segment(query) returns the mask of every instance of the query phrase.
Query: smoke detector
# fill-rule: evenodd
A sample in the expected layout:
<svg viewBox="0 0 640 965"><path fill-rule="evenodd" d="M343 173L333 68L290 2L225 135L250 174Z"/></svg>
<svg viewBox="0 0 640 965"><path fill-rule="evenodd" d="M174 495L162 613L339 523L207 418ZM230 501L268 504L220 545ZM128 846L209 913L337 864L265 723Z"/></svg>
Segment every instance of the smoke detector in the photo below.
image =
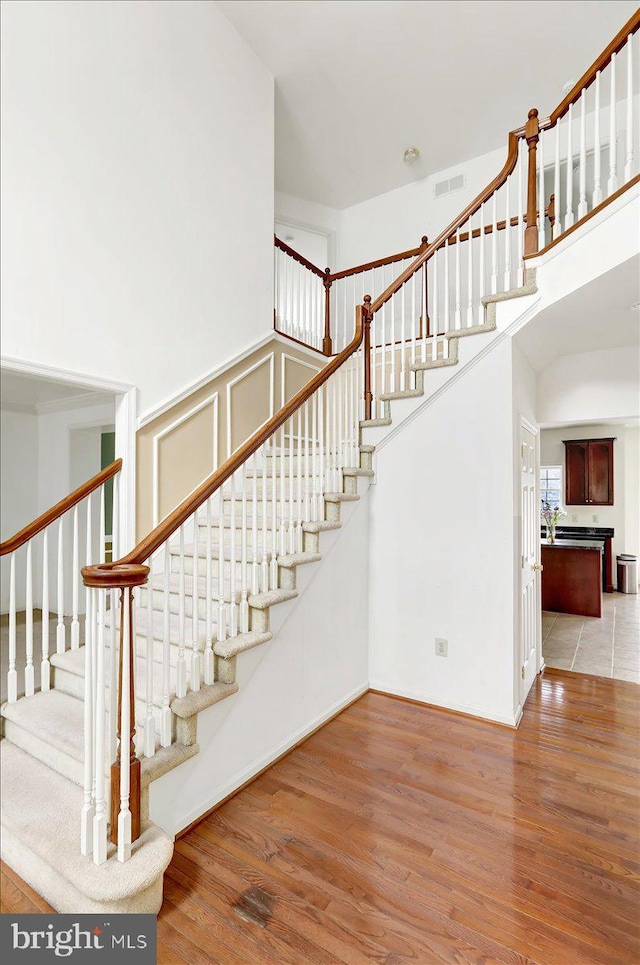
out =
<svg viewBox="0 0 640 965"><path fill-rule="evenodd" d="M408 164L413 164L418 160L420 156L420 150L416 147L409 147L404 151L403 158L404 162Z"/></svg>

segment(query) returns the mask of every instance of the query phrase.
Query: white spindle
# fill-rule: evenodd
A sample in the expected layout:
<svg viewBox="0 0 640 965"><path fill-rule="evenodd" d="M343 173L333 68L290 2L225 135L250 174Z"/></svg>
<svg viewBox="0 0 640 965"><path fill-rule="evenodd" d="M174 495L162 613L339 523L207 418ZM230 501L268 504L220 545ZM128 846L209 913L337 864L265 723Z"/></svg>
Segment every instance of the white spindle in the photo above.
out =
<svg viewBox="0 0 640 965"><path fill-rule="evenodd" d="M491 246L491 294L497 294L498 259L497 255L498 249L498 232L497 201L497 189L493 194Z"/></svg>
<svg viewBox="0 0 640 965"><path fill-rule="evenodd" d="M411 315L410 319L411 341L411 350L410 359L412 365L416 360L416 327L418 323L418 317L416 309L416 282L422 279L422 272L420 271L412 275L411 284ZM410 369L409 377L411 380L411 370ZM374 357L375 360L375 352Z"/></svg>
<svg viewBox="0 0 640 965"><path fill-rule="evenodd" d="M295 552L301 552L303 539L302 532L303 504L303 453L302 430L302 409L299 409L297 415L298 428L297 447L297 506L296 515Z"/></svg>
<svg viewBox="0 0 640 965"><path fill-rule="evenodd" d="M63 521L64 517L60 517L58 528L58 543L57 564L58 568L57 577L57 607L58 617L56 638L57 650L58 654L64 653L66 644L65 637L64 612L64 557L63 534Z"/></svg>
<svg viewBox="0 0 640 965"><path fill-rule="evenodd" d="M163 652L162 675L162 705L160 717L160 742L162 747L170 746L171 742L170 678L170 591L171 579L170 564L171 558L169 541L164 547L163 612Z"/></svg>
<svg viewBox="0 0 640 965"><path fill-rule="evenodd" d="M431 316L431 322L433 334L432 345L432 359L434 362L437 358L439 322L438 279L439 257L439 250L436 250L433 255L434 270L433 271L433 290Z"/></svg>
<svg viewBox="0 0 640 965"><path fill-rule="evenodd" d="M580 145L579 168L579 189L578 218L582 218L587 214L588 210L586 195L586 102L587 92L584 88L581 93L580 102Z"/></svg>
<svg viewBox="0 0 640 965"><path fill-rule="evenodd" d="M309 429L310 403L307 401L304 406L304 497L303 518L305 522L309 522L311 517L312 482L310 476L310 453L309 448L310 444ZM301 549L304 542L304 537L301 533Z"/></svg>
<svg viewBox="0 0 640 965"><path fill-rule="evenodd" d="M566 179L566 209L564 225L565 231L574 224L573 204L573 150L572 146L573 132L573 105L571 104L568 109L567 136L567 156Z"/></svg>
<svg viewBox="0 0 640 965"><path fill-rule="evenodd" d="M466 323L467 327L472 327L474 323L473 276L473 228L472 219L469 217L468 226L468 236L467 275L467 300Z"/></svg>
<svg viewBox="0 0 640 965"><path fill-rule="evenodd" d="M71 649L75 650L79 649L80 643L80 630L78 613L79 607L79 581L80 577L79 556L78 508L77 504L73 508L72 551L72 571L71 575L72 591L72 608L71 637Z"/></svg>
<svg viewBox="0 0 640 965"><path fill-rule="evenodd" d="M524 179L523 175L525 164L523 157L525 140L521 139L518 143L518 185L517 192L518 206L517 217L518 221L517 228L517 250L518 264L516 284L524 285L525 272L524 255L524 213L526 209L527 201L524 189ZM545 227L546 229L544 210L544 163L540 164L542 190L540 191L542 214L542 241L544 247L545 239Z"/></svg>
<svg viewBox="0 0 640 965"><path fill-rule="evenodd" d="M272 457L271 474L272 491L271 496L272 522L272 530L271 545L272 549L269 572L269 585L271 589L276 589L278 585L278 512L277 489L277 431L273 437L273 441L271 453Z"/></svg>
<svg viewBox="0 0 640 965"><path fill-rule="evenodd" d="M86 594L84 684L84 752L83 775L83 805L81 813L81 853L86 856L91 855L93 848L93 821L95 812L93 798L94 766L94 721L92 695L93 667L93 652L95 628L94 591L87 587Z"/></svg>
<svg viewBox="0 0 640 965"><path fill-rule="evenodd" d="M544 156L544 149L545 135L541 130L537 147L538 179L538 250L542 251L546 244L546 218L545 214L546 202L545 177ZM519 218L522 206L520 191L518 197L518 212ZM519 236L521 236L520 227L520 223L518 226ZM521 173L523 165L518 165Z"/></svg>
<svg viewBox="0 0 640 965"><path fill-rule="evenodd" d="M392 394L396 389L396 367L395 350L396 352L395 320L396 294L390 298L390 313L391 317L390 322L390 373L391 379L390 390Z"/></svg>
<svg viewBox="0 0 640 965"><path fill-rule="evenodd" d="M592 199L592 207L596 206L602 202L603 198L602 190L601 155L602 148L601 143L600 115L601 107L601 94L600 90L601 80L601 72L599 69L596 74L595 83L594 136L594 187Z"/></svg>
<svg viewBox="0 0 640 965"><path fill-rule="evenodd" d="M26 600L25 598L26 648L25 687L25 697L33 696L35 689L33 654L33 580L32 557L32 541L27 542L26 557Z"/></svg>
<svg viewBox="0 0 640 965"><path fill-rule="evenodd" d="M92 840L93 860L98 866L107 860L107 819L105 793L105 693L106 689L105 670L105 643L104 634L105 590L94 590L94 595L97 629L95 651L96 696L95 719L95 750L94 754L95 782L95 811L93 819Z"/></svg>
<svg viewBox="0 0 640 965"><path fill-rule="evenodd" d="M131 813L129 809L130 780L129 751L130 716L131 712L130 701L130 648L134 646L134 629L130 624L131 609L129 604L131 589L125 589L123 596L125 604L122 619L124 630L122 637L123 652L121 661L122 677L120 727L120 805L118 817L117 834L118 839L117 856L120 863L128 860L131 855ZM111 793L118 793L114 787Z"/></svg>
<svg viewBox="0 0 640 965"><path fill-rule="evenodd" d="M479 298L484 297L486 291L485 282L485 235L484 212L484 204L482 204L480 208L480 236L479 259Z"/></svg>
<svg viewBox="0 0 640 965"><path fill-rule="evenodd" d="M610 66L610 108L609 141L609 176L607 184L607 192L609 196L616 191L618 186L617 165L616 117L616 55L614 52L611 57Z"/></svg>
<svg viewBox="0 0 640 965"><path fill-rule="evenodd" d="M554 178L554 222L552 234L553 239L557 238L560 234L562 230L561 195L560 194L561 174L560 169L560 118L556 124Z"/></svg>
<svg viewBox="0 0 640 965"><path fill-rule="evenodd" d="M179 560L178 617L179 650L176 671L176 697L185 697L187 690L187 680L185 650L185 582L184 525L180 525L179 534Z"/></svg>
<svg viewBox="0 0 640 965"><path fill-rule="evenodd" d="M510 221L510 204L511 182L511 176L508 176L504 187L505 191L505 225L504 229L505 233L504 248L504 290L508 292L511 288L511 244ZM541 204L542 200L538 202Z"/></svg>
<svg viewBox="0 0 640 965"><path fill-rule="evenodd" d="M454 329L458 331L461 327L461 251L460 230L458 226L455 235L455 302Z"/></svg>
<svg viewBox="0 0 640 965"><path fill-rule="evenodd" d="M50 681L51 677L49 655L49 571L48 548L48 532L46 528L43 533L42 558L42 628L41 646L42 650L41 669L41 690L47 692L50 688Z"/></svg>
<svg viewBox="0 0 640 965"><path fill-rule="evenodd" d="M235 473L230 477L229 493L230 499L229 553L230 581L228 632L229 637L235 637L238 633L238 608L236 600L237 573L236 565L236 482Z"/></svg>
<svg viewBox="0 0 640 965"><path fill-rule="evenodd" d="M295 437L294 419L291 417L288 423L288 457L287 461L288 469L289 520L288 523L288 539L287 550L290 554L296 552L295 524L294 487L295 451L294 443Z"/></svg>
<svg viewBox="0 0 640 965"><path fill-rule="evenodd" d="M444 288L443 292L444 302L444 332L448 332L450 329L449 319L450 299L449 259L449 244L447 239L444 243L443 258Z"/></svg>
<svg viewBox="0 0 640 965"><path fill-rule="evenodd" d="M205 580L205 642L203 675L204 683L208 686L214 684L214 666L212 614L213 589L212 576L212 497L208 498L206 506L206 534L205 547L206 557Z"/></svg>
<svg viewBox="0 0 640 965"><path fill-rule="evenodd" d="M247 633L249 626L248 582L247 529L248 525L247 502L247 484L246 461L242 463L241 476L242 495L241 506L241 599L239 615L239 633Z"/></svg>
<svg viewBox="0 0 640 965"><path fill-rule="evenodd" d="M627 85L626 108L626 125L625 129L626 141L626 156L624 174L624 178L625 182L630 180L632 175L634 156L633 115L633 76L632 53L633 47L632 43L633 37L630 33L627 39L626 47L627 61Z"/></svg>
<svg viewBox="0 0 640 965"><path fill-rule="evenodd" d="M194 544L192 583L192 647L190 673L190 689L196 693L200 688L200 651L199 628L199 526L198 508L193 512Z"/></svg>
<svg viewBox="0 0 640 965"><path fill-rule="evenodd" d="M224 542L225 525L224 508L224 488L225 484L219 490L218 514L217 518L218 522L218 596L217 629L216 633L218 641L223 642L227 639L227 610L225 606L226 593L225 582L225 565Z"/></svg>
<svg viewBox="0 0 640 965"><path fill-rule="evenodd" d="M145 757L152 757L155 752L155 728L153 712L153 668L154 646L154 628L153 623L154 619L153 596L153 561L149 560L150 571L146 591L146 624L145 680L146 700L143 747ZM136 645L134 640L132 646Z"/></svg>
<svg viewBox="0 0 640 965"><path fill-rule="evenodd" d="M115 761L117 752L117 725L118 681L118 659L117 620L116 615L118 611L119 597L118 591L114 589L109 592L111 618L110 623L109 654L109 720L108 745L109 751L108 756L109 762ZM85 640L86 638L86 620L88 615L85 615ZM114 559L118 557L114 551Z"/></svg>
<svg viewBox="0 0 640 965"><path fill-rule="evenodd" d="M312 396L311 427L312 438L311 441L312 481L311 520L318 521L319 489L318 477L319 469L318 417L318 405L319 391Z"/></svg>
<svg viewBox="0 0 640 965"><path fill-rule="evenodd" d="M250 591L253 596L260 592L260 564L258 538L258 496L259 476L257 456L253 455L251 462L252 468L252 517L251 521L252 537L252 558L250 582Z"/></svg>
<svg viewBox="0 0 640 965"><path fill-rule="evenodd" d="M17 701L17 680L16 657L16 577L15 573L16 563L15 551L10 555L9 633L9 667L7 679L8 693L8 702L13 703Z"/></svg>
<svg viewBox="0 0 640 965"><path fill-rule="evenodd" d="M286 464L285 425L280 428L280 453L279 457L280 467L279 479L280 527L280 532L279 555L286 555L288 552L287 537L287 523L285 507L285 495L286 489L285 478ZM274 500L277 500L278 496L277 490L274 490Z"/></svg>

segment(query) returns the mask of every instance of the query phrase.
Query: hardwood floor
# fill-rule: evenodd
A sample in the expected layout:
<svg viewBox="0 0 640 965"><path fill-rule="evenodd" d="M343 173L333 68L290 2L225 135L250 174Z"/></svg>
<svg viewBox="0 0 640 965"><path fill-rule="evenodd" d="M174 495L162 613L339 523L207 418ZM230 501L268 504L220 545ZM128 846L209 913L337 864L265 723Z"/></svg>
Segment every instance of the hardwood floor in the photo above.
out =
<svg viewBox="0 0 640 965"><path fill-rule="evenodd" d="M446 965L636 965L640 962L638 805L640 796L638 757L640 689L637 684L552 670L536 681L518 731L369 693L178 841L165 881L165 901L158 921L159 965L269 965L314 963ZM26 912L27 893L2 899L3 912L17 899Z"/></svg>

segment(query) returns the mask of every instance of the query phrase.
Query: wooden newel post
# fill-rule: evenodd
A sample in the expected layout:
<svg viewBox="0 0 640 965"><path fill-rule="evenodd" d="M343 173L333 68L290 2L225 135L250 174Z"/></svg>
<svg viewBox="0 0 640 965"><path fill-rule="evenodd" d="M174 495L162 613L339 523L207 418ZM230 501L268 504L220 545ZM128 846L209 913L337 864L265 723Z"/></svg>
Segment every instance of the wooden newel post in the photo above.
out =
<svg viewBox="0 0 640 965"><path fill-rule="evenodd" d="M324 274L323 282L325 290L325 319L324 324L323 353L327 356L332 355L332 343L330 329L330 292L332 281L329 267L326 267Z"/></svg>
<svg viewBox="0 0 640 965"><path fill-rule="evenodd" d="M538 252L537 201L537 182L536 163L537 145L539 138L539 125L537 109L530 109L525 127L525 137L528 147L527 209L526 214L526 220L527 226L525 230L524 247L524 254L529 255Z"/></svg>
<svg viewBox="0 0 640 965"><path fill-rule="evenodd" d="M369 421L372 417L372 400L373 398L371 390L371 331L370 333L372 319L371 304L371 295L365 295L363 309L362 309L364 333L363 345L364 363L364 419Z"/></svg>
<svg viewBox="0 0 640 965"><path fill-rule="evenodd" d="M116 757L110 768L110 825L109 840L118 846L118 860L126 860L130 855L132 843L140 836L141 800L140 761L135 754L135 688L134 684L135 638L133 591L147 582L150 567L140 564L99 564L82 569L83 585L105 591L118 589L120 593L120 623L118 665L118 692L116 734L118 743ZM105 766L103 761L95 760L96 770Z"/></svg>

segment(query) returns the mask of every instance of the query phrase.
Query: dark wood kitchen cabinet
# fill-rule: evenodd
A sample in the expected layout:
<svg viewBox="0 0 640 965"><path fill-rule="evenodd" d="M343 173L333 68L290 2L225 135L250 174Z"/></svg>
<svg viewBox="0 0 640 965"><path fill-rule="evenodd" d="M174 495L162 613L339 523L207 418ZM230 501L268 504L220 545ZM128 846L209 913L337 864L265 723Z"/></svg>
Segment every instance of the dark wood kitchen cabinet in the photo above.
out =
<svg viewBox="0 0 640 965"><path fill-rule="evenodd" d="M566 460L566 483L565 487L566 505L614 505L613 446L615 438L603 438L587 440L570 440L564 441Z"/></svg>

